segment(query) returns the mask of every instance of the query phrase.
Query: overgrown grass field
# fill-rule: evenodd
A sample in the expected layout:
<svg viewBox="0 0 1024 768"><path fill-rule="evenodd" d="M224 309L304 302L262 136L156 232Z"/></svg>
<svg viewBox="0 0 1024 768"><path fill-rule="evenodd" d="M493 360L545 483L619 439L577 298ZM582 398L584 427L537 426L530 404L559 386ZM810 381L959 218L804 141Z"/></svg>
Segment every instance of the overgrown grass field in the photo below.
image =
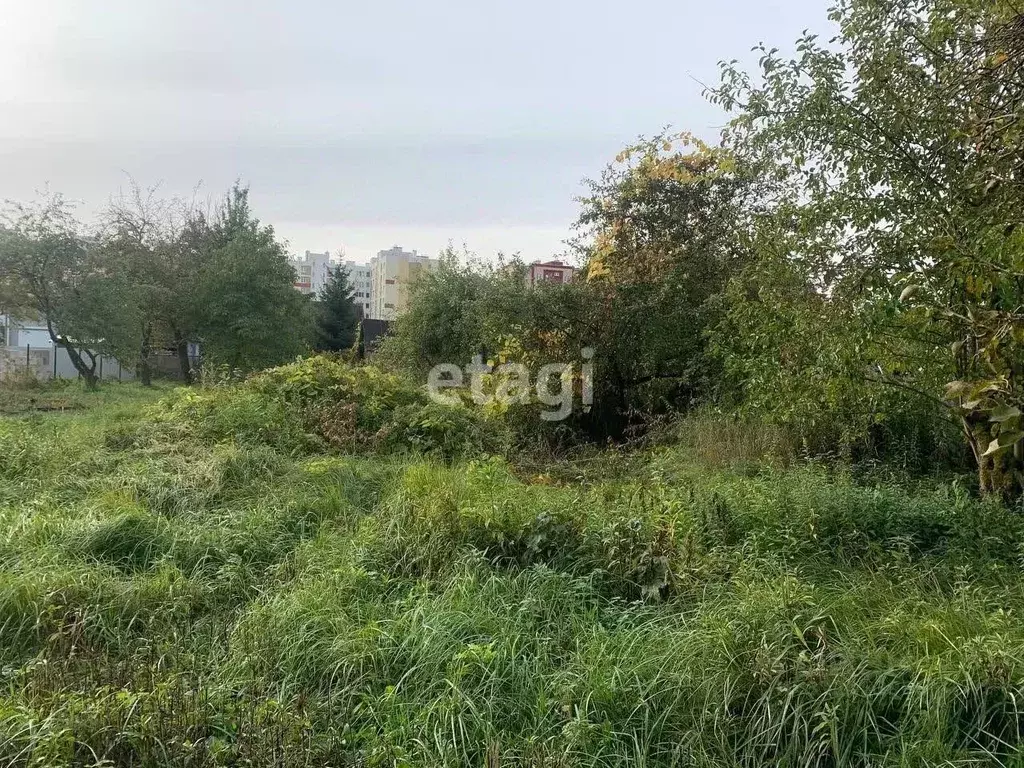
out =
<svg viewBox="0 0 1024 768"><path fill-rule="evenodd" d="M74 411L21 414L0 419L0 765L574 766L937 765L1019 764L1024 700L1024 523L1018 514L976 499L954 484L868 483L836 468L705 459L681 426L680 441L634 453L608 452L539 467L501 457L494 426L458 409L443 412L383 373L315 362L272 371L244 384L192 391L112 386Z"/></svg>

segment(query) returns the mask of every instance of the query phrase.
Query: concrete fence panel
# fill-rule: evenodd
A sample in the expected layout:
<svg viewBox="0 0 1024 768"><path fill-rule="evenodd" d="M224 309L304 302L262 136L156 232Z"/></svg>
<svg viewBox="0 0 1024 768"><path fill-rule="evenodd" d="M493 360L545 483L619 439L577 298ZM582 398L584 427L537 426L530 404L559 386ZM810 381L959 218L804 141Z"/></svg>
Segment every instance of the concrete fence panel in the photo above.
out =
<svg viewBox="0 0 1024 768"><path fill-rule="evenodd" d="M54 378L65 379L77 379L79 375L66 349L45 347L0 347L0 380L29 375L43 382ZM135 376L134 369L124 368L114 357L100 356L97 361L96 373L102 380L124 381L133 380Z"/></svg>

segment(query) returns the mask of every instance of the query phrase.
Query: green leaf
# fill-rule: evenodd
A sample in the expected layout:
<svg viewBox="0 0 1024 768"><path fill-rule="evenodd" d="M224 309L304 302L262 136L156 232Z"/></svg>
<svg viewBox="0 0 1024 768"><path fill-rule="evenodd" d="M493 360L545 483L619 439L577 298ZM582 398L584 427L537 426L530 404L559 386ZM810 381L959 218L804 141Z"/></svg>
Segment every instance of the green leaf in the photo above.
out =
<svg viewBox="0 0 1024 768"><path fill-rule="evenodd" d="M1016 406L1002 405L994 409L989 415L990 421L1001 423L1020 416L1021 412Z"/></svg>
<svg viewBox="0 0 1024 768"><path fill-rule="evenodd" d="M1002 433L990 443L983 456L991 456L1013 446L1024 437L1024 432L1017 430Z"/></svg>

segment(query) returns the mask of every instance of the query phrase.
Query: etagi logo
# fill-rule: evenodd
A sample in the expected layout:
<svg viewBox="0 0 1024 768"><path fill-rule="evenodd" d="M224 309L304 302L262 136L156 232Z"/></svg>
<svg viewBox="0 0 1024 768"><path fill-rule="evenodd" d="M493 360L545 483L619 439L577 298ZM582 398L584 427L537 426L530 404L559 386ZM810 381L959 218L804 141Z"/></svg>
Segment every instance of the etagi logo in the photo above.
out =
<svg viewBox="0 0 1024 768"><path fill-rule="evenodd" d="M529 368L523 363L505 363L495 366L486 363L479 354L464 369L456 364L444 363L435 366L429 371L427 386L430 397L436 402L446 405L456 405L461 402L460 395L443 391L463 388L468 377L470 394L474 402L480 405L497 404L505 406L530 403L534 400L552 408L541 411L540 418L546 421L562 421L572 413L576 394L576 369L574 363L549 363L538 368L535 380ZM584 413L589 412L593 402L593 348L587 347L581 350L582 361L579 368L579 385L581 405Z"/></svg>

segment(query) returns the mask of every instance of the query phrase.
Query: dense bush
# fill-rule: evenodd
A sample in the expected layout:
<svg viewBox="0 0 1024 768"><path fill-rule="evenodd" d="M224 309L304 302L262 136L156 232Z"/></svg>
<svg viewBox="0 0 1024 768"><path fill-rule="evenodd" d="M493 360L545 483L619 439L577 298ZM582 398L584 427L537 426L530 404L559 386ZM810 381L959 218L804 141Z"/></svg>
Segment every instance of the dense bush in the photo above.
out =
<svg viewBox="0 0 1024 768"><path fill-rule="evenodd" d="M316 356L258 374L244 381L177 393L153 410L153 418L167 428L184 430L211 440L231 440L250 445L269 445L286 452L307 452L322 446L344 452L385 452L408 451L436 454L445 458L500 452L505 446L503 423L489 419L479 410L433 403L424 389L415 387L402 378L372 366L355 366L329 356Z"/></svg>
<svg viewBox="0 0 1024 768"><path fill-rule="evenodd" d="M717 360L708 353L708 334L722 312L721 293L742 260L735 229L741 200L755 193L757 181L738 169L731 156L689 135L661 135L625 149L583 198L574 246L583 265L571 283L526 286L527 266L517 259L495 266L447 252L438 270L422 276L411 286L408 312L397 320L382 359L421 379L432 365L449 362L464 367L478 354L486 364L520 363L535 375L547 363L575 364L573 387L582 393L581 366L585 349L596 373L592 379L593 400L586 409L577 406L566 420L548 424L537 418L539 408L530 408L534 418L521 425L525 442L547 437L547 444L560 447L583 440L622 439L630 431L668 413L683 412L712 398L717 388Z"/></svg>
<svg viewBox="0 0 1024 768"><path fill-rule="evenodd" d="M1024 68L1016 53L1024 40L1024 16L1015 4L989 0L923 0L911 3L843 0L830 11L837 33L826 43L809 30L796 43L794 56L760 45L759 71L752 76L733 62L722 64L722 83L709 95L734 115L723 141L768 184L769 193L744 215L747 258L742 279L732 281L725 324L714 337L724 352L728 383L766 414L779 411L806 430L834 434L850 446L948 454L949 439L924 433L950 423L976 469L980 490L1012 501L1024 492L1024 450L1022 368L1024 334L1022 264L1022 144L1016 127L1024 116Z"/></svg>
<svg viewBox="0 0 1024 768"><path fill-rule="evenodd" d="M757 73L747 73L736 60L722 64L722 81L706 94L732 117L714 145L687 134L661 134L625 147L583 196L571 248L581 267L570 286L524 287L525 266L515 260L497 267L457 261L454 254L412 288L410 307L387 346L393 363L421 375L435 362L463 364L479 352L487 362L515 361L535 371L542 363L576 361L584 348L594 351L594 406L553 427L532 421L526 437L547 437L549 445L627 438L670 416L710 404L781 426L807 456L895 462L917 473L974 467L979 489L1013 503L1024 491L1024 324L1021 267L1024 250L1024 158L1018 128L1024 118L1024 14L1012 3L990 0L840 1L829 12L837 31L827 44L807 30L789 54L761 44Z"/></svg>

